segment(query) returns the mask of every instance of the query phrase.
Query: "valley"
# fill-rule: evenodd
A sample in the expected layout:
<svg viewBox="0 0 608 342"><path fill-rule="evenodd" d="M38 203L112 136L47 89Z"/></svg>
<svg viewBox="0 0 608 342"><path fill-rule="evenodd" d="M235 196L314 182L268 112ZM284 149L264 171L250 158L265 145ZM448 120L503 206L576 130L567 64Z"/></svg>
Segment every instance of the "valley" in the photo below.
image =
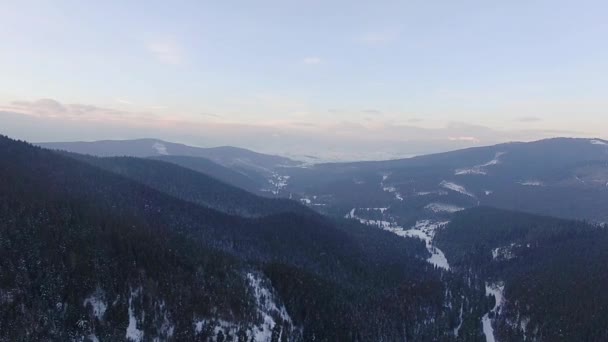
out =
<svg viewBox="0 0 608 342"><path fill-rule="evenodd" d="M93 341L122 336L131 341L185 339L278 341L408 339L427 341L492 341L539 340L564 341L584 333L598 338L607 332L588 327L602 324L585 313L564 323L561 337L553 334L557 330L543 323L543 314L559 315L563 307L540 305L573 290L567 279L608 274L603 268L608 257L599 246L606 237L603 205L608 196L602 177L608 158L606 145L586 140L555 140L472 149L394 161L306 165L249 153L245 163L241 155L201 158L196 148L182 147L189 155L176 157L173 144L153 142L146 151L139 141L133 157L81 155L70 151L53 152L3 138L2 152L9 168L4 170L4 220L22 231L13 236L5 223L2 235L5 246L24 246L20 249L7 248L2 269L19 270L13 260L23 260L31 272L40 252L48 254L46 268L55 269L57 279L18 280L5 274L0 289L6 308L28 307L23 322L45 316L53 308L65 308L53 314L54 325L66 326L55 333L48 325L31 331L9 319L0 322L15 334L1 338L66 334L87 336ZM32 222L55 220L57 238L94 249L95 254L71 248L71 255L47 246L35 252L22 243L27 236L44 236ZM63 299L28 304L23 294L52 286L52 296ZM559 257L572 275L564 278L551 267L556 245L564 255ZM66 288L80 287L65 277L72 272L87 280L79 295L66 296ZM124 282L115 285L87 274L108 273ZM577 246L590 239L597 241L584 255L576 254ZM32 189L48 189L47 197L34 200L29 195ZM598 293L597 279L582 284L589 293ZM592 312L602 312L605 299L596 297ZM571 208L554 218L545 216L561 206ZM537 200L552 195L551 210ZM83 231L71 217L79 217L88 229ZM566 161L560 155L570 149L575 150ZM559 287L546 287L545 279L552 279ZM523 205L528 213L507 210ZM114 242L108 247L91 239ZM175 306L187 298L193 305ZM516 196L517 205L503 200ZM578 210L592 200L597 205ZM532 286L534 293L527 293L523 286ZM577 310L577 304L569 302L567 308ZM584 217L589 223L568 220ZM112 143L114 150L128 149ZM137 245L117 247L117 242ZM207 289L200 293L192 285ZM120 264L132 264L126 271ZM369 322L369 313L378 318Z"/></svg>
<svg viewBox="0 0 608 342"><path fill-rule="evenodd" d="M0 0L0 76L0 342L608 342L608 43L608 2L604 1L151 1Z"/></svg>

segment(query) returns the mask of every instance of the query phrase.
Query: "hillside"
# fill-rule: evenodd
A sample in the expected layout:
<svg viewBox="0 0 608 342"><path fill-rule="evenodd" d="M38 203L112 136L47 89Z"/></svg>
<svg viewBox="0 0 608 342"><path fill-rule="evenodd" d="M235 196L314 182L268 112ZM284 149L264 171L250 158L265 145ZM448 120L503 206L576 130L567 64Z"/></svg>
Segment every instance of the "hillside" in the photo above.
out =
<svg viewBox="0 0 608 342"><path fill-rule="evenodd" d="M269 187L267 179L257 174L250 172L240 172L216 163L208 159L199 157L177 156L158 156L151 158L168 162L196 171L217 179L225 183L245 190L252 193L266 195L269 193L260 191Z"/></svg>
<svg viewBox="0 0 608 342"><path fill-rule="evenodd" d="M3 304L0 314L0 340L95 338L145 340L154 338L184 340L258 335L291 340L359 340L418 338L422 340L435 340L449 331L438 326L451 326L443 295L445 291L438 272L423 261L427 252L419 242L350 222L334 223L323 218L287 213L256 219L247 219L221 213L165 194L129 179L69 157L0 137L1 176L0 231L2 277L0 284Z"/></svg>
<svg viewBox="0 0 608 342"><path fill-rule="evenodd" d="M483 205L567 218L584 219L608 223L608 213L604 210L608 195L608 142L596 139L575 139L557 138L527 143L511 143L456 151L393 161L323 164L305 168L284 168L281 172L290 178L285 190L312 200L328 214L343 215L352 208L387 207L386 215L406 225L420 217L427 207L457 210Z"/></svg>
<svg viewBox="0 0 608 342"><path fill-rule="evenodd" d="M257 217L289 212L312 215L313 211L299 203L287 199L269 198L258 196L244 190L223 182L198 171L171 163L158 160L128 157L107 157L103 158L72 154L69 156L103 169L123 176L177 198L191 202L229 214L246 217Z"/></svg>
<svg viewBox="0 0 608 342"><path fill-rule="evenodd" d="M276 168L284 166L297 166L301 163L288 158L260 153L238 147L226 146L203 148L168 142L157 139L137 139L133 140L108 140L88 142L64 142L42 143L36 144L45 148L104 157L115 156L149 157L168 156L183 156L204 158L220 165L256 178L270 179L274 174Z"/></svg>
<svg viewBox="0 0 608 342"><path fill-rule="evenodd" d="M499 304L491 317L497 341L514 341L522 340L539 341L600 341L608 339L608 298L604 286L608 281L608 229L581 222L500 210L491 208L479 207L456 214L448 225L436 234L436 243L445 253L451 264L460 271L473 270L476 276L485 280L490 293L498 293Z"/></svg>

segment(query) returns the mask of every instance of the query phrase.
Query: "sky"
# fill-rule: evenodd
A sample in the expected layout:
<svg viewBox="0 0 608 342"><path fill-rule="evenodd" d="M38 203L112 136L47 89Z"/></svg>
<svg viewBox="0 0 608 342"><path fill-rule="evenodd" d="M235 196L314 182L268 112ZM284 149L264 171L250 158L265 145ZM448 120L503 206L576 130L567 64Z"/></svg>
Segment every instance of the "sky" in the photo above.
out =
<svg viewBox="0 0 608 342"><path fill-rule="evenodd" d="M153 137L200 146L232 145L291 156L315 156L324 159L384 159L515 140L527 141L555 136L608 137L608 19L608 1L563 0L461 1L315 1L60 1L0 1L0 133L35 142Z"/></svg>

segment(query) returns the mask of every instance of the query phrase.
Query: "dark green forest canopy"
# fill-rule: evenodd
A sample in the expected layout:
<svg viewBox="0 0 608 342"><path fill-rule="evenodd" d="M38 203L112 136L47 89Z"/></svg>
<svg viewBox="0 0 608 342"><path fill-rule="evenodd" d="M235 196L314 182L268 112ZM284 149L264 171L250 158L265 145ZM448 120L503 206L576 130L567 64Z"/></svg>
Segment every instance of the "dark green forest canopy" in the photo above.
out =
<svg viewBox="0 0 608 342"><path fill-rule="evenodd" d="M566 220L483 207L479 207L456 214L448 226L437 234L436 243L444 251L452 266L462 269L474 269L489 281L504 281L506 302L501 315L497 317L498 336L510 341L524 338L520 330L513 327L513 323L523 319L527 320L527 337L548 341L572 341L577 340L600 341L608 339L608 295L605 290L608 279L608 229L580 221Z"/></svg>
<svg viewBox="0 0 608 342"><path fill-rule="evenodd" d="M219 212L156 190L148 186L70 157L0 137L0 216L1 271L0 288L9 300L0 313L1 340L66 339L94 332L102 339L123 339L133 292L140 288L145 295L135 310L149 313L158 312L160 300L172 311L167 314L174 326L174 337L193 340L192 317L213 317L239 323L246 327L259 322L249 288L243 276L247 272L261 272L269 279L306 339L313 335L322 340L371 339L375 336L397 339L419 337L429 341L444 334L430 321L451 325L444 313L443 288L439 273L423 261L428 254L420 241L399 238L390 233L351 222L329 220L320 216L288 212L257 218L244 218ZM107 300L112 299L102 323L82 304L84 298L101 288ZM156 315L140 328L149 336L161 336L162 317ZM164 167L165 163L147 160L147 165ZM367 316L374 312L373 321Z"/></svg>

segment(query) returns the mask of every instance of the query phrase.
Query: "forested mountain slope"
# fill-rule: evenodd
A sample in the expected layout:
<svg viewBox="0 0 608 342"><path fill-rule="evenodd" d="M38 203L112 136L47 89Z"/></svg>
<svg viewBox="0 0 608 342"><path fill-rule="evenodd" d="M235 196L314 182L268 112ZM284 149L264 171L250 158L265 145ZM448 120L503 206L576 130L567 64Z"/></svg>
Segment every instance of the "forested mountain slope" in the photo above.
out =
<svg viewBox="0 0 608 342"><path fill-rule="evenodd" d="M248 217L258 217L287 212L291 212L310 215L314 212L301 204L287 199L261 197L221 181L202 173L164 161L158 160L129 157L109 157L101 158L74 154L70 154L70 156L95 166L123 176L177 198L202 205L225 213Z"/></svg>
<svg viewBox="0 0 608 342"><path fill-rule="evenodd" d="M429 255L422 243L352 222L333 222L316 215L301 215L291 212L251 219L225 214L173 197L127 178L66 156L1 137L0 142L0 254L0 340L65 340L85 338L91 340L150 340L154 339L197 340L239 338L268 341L272 339L336 341L341 340L451 340L454 322L445 298L446 290L438 272L423 260Z"/></svg>
<svg viewBox="0 0 608 342"><path fill-rule="evenodd" d="M451 222L436 235L436 243L445 253L452 266L461 272L472 270L489 284L495 284L494 289L502 287L503 298L493 320L494 331L499 341L603 341L608 339L608 295L605 288L608 283L608 229L578 221L565 220L483 207L479 207L455 214Z"/></svg>
<svg viewBox="0 0 608 342"><path fill-rule="evenodd" d="M299 167L285 168L278 172L290 177L283 191L298 194L326 212L337 215L343 215L352 208L388 208L385 212L387 218L399 220L404 224L425 215L430 211L455 211L480 205L485 205L565 218L585 219L597 222L608 222L608 213L605 209L608 198L608 142L597 139L579 139L558 138L526 143L510 143L392 161L322 164L303 168Z"/></svg>
<svg viewBox="0 0 608 342"><path fill-rule="evenodd" d="M50 149L63 150L70 152L100 156L125 156L140 157L163 156L169 155L174 156L181 156L202 157L227 167L253 170L261 172L271 172L276 166L293 166L301 163L284 157L260 153L241 148L226 146L203 148L168 142L157 139L136 139L134 140L108 140L88 142L63 142L43 143L37 144Z"/></svg>
<svg viewBox="0 0 608 342"><path fill-rule="evenodd" d="M217 179L223 182L256 194L268 194L260 190L268 187L268 183L267 179L258 174L248 172L240 172L216 163L208 159L199 157L179 156L159 156L151 158L168 162L202 173Z"/></svg>

